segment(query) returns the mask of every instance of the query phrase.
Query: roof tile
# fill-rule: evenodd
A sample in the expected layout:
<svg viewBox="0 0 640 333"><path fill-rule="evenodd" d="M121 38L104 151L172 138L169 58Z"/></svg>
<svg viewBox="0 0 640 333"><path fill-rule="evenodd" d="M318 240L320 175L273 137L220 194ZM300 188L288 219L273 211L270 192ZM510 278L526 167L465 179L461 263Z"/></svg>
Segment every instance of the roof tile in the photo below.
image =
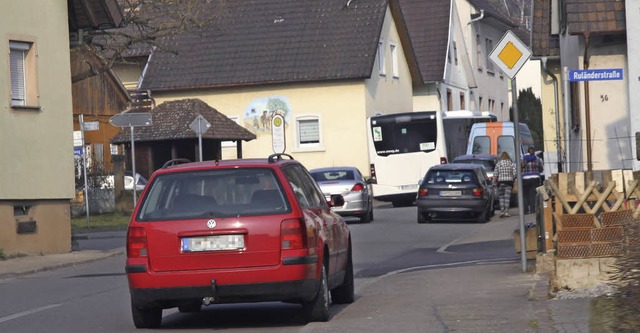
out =
<svg viewBox="0 0 640 333"><path fill-rule="evenodd" d="M162 103L152 110L152 116L153 122L151 126L136 127L134 134L136 141L150 141L183 139L198 138L198 136L189 126L196 118L200 114L211 124L211 128L202 135L202 139L216 139L225 141L230 140L243 140L247 141L255 139L256 135L252 133L199 99L183 99ZM120 132L110 140L116 144L129 142L131 133L129 128L122 128Z"/></svg>
<svg viewBox="0 0 640 333"><path fill-rule="evenodd" d="M277 83L365 78L370 77L375 59L378 42L387 7L387 0L316 1L312 0L268 0L254 1L228 1L218 25L195 32L184 32L165 40L172 52L154 52L150 59L141 85L142 89L163 90Z"/></svg>

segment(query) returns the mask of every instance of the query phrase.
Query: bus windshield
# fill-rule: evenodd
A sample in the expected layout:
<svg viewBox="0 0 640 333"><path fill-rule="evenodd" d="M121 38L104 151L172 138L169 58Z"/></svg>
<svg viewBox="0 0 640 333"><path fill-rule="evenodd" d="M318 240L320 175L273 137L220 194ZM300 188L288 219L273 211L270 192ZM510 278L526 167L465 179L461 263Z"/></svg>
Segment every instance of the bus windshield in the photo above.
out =
<svg viewBox="0 0 640 333"><path fill-rule="evenodd" d="M424 113L406 114L398 114L375 117L372 121L372 133L375 150L378 156L387 156L393 154L397 154L417 152L429 152L436 149L437 139L437 125L435 112L422 112Z"/></svg>

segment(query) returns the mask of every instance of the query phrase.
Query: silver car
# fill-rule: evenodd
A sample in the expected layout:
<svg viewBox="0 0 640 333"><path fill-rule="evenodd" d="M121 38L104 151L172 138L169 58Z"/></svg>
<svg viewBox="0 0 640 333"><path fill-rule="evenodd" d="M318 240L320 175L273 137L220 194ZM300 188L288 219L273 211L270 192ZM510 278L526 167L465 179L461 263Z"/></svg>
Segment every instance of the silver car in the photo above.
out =
<svg viewBox="0 0 640 333"><path fill-rule="evenodd" d="M373 220L373 196L370 186L364 178L361 172L356 167L327 167L309 170L311 174L318 184L326 198L329 199L332 195L339 194L343 196L345 203L342 207L332 207L333 211L342 216L354 216L360 218L361 222L367 223Z"/></svg>

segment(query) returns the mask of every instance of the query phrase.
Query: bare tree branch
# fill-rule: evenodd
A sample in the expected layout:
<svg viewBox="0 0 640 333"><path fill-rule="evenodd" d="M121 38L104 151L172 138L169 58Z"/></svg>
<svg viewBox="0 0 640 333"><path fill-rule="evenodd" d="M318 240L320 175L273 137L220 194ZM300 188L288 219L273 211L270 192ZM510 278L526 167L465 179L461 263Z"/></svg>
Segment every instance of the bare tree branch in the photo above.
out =
<svg viewBox="0 0 640 333"><path fill-rule="evenodd" d="M82 35L82 43L87 46L102 62L104 68L97 68L88 62L89 69L73 77L72 82L78 82L93 76L99 75L112 68L114 64L130 63L128 59L134 57L147 56L155 49L176 53L180 51L171 49L169 42L171 37L186 32L197 32L217 26L225 9L226 0L120 0L120 4L124 11L124 23L122 28L90 31Z"/></svg>

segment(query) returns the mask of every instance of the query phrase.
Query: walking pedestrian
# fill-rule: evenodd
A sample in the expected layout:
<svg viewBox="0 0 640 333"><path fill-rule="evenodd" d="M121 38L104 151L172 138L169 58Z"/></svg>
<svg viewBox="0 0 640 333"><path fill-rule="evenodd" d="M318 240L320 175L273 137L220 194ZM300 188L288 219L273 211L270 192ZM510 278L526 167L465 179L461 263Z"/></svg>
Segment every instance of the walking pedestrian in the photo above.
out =
<svg viewBox="0 0 640 333"><path fill-rule="evenodd" d="M514 180L516 177L516 166L508 153L505 151L502 152L494 170L494 174L493 183L494 187L497 187L498 192L500 211L501 209L500 218L510 216L508 212L510 205L510 201Z"/></svg>
<svg viewBox="0 0 640 333"><path fill-rule="evenodd" d="M539 158L535 155L535 151L533 147L528 147L528 153L523 158L522 165L523 195L524 212L527 214L534 213L536 204L535 200L536 194L536 188L541 185L541 180L540 175L543 171L543 166Z"/></svg>

